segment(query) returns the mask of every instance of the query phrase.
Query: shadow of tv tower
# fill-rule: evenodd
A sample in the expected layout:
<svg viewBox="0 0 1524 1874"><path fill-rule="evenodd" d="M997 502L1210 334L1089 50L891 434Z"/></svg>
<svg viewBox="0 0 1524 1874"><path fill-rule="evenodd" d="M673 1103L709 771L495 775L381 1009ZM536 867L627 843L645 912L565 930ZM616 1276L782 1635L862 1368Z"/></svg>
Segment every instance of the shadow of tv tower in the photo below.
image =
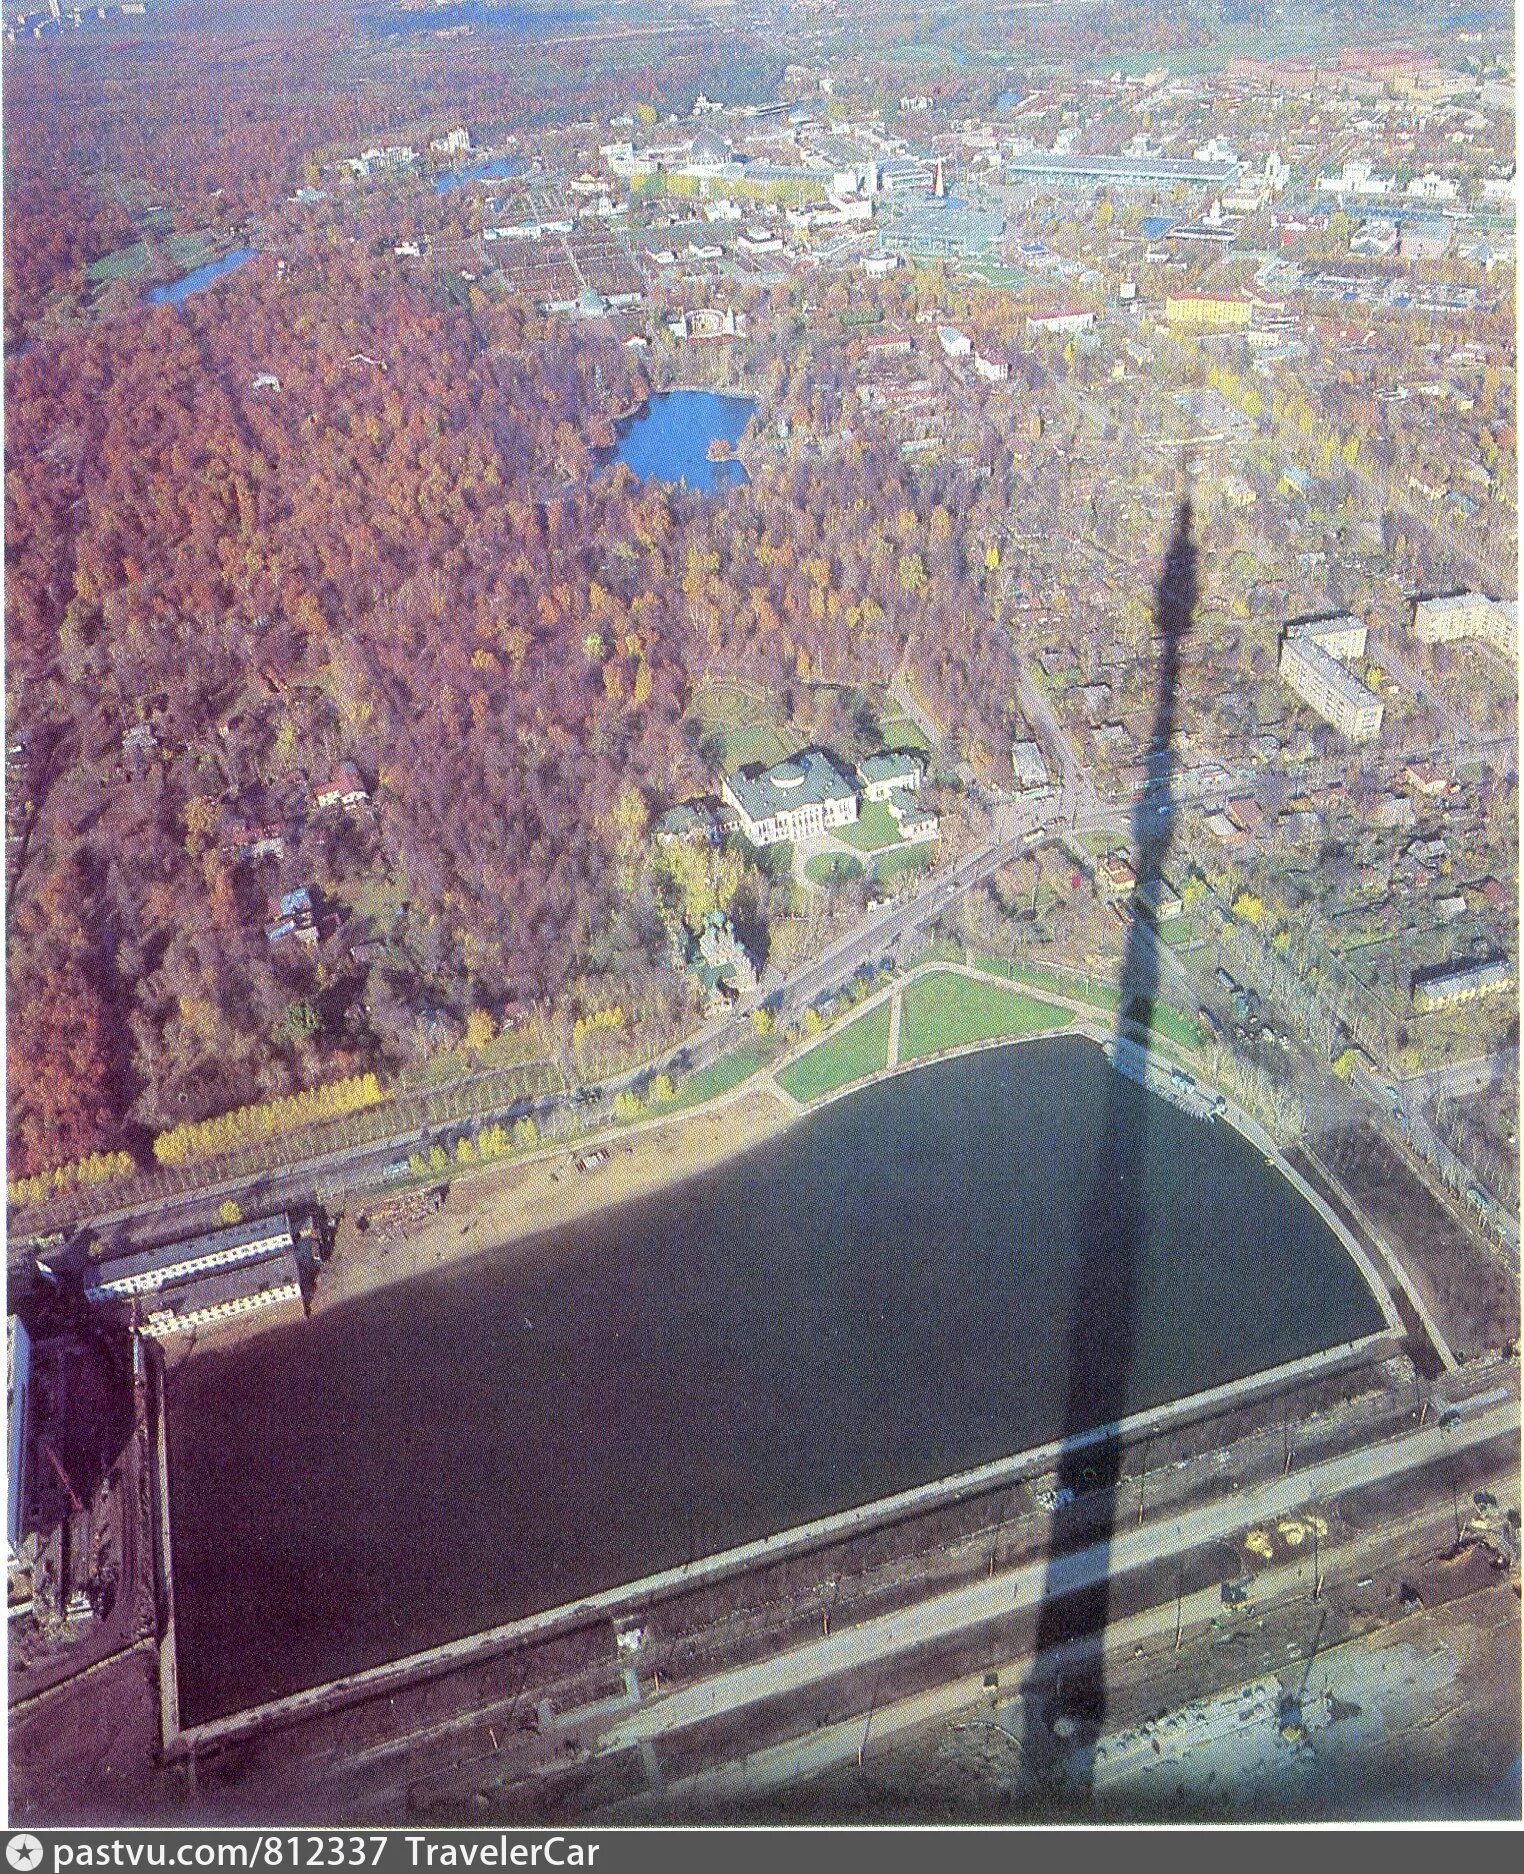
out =
<svg viewBox="0 0 1524 1874"><path fill-rule="evenodd" d="M1103 1525L1080 1540L1103 1551L1104 1566L1093 1585L1073 1589L1064 1579L1055 1517L1036 1629L1034 1662L1028 1683L1027 1765L1047 1794L1067 1808L1090 1793L1089 1747L1105 1727L1104 1639L1111 1603L1110 1555L1115 1532L1121 1447L1117 1439L1078 1441L1126 1416L1135 1343L1137 1274L1146 1224L1144 1169L1148 1101L1132 1080L1116 1072L1108 1077L1100 1135L1081 1210L1081 1245L1071 1298L1061 1456L1056 1480L1062 1504L1068 1491L1102 1505ZM1192 626L1198 591L1197 557L1189 496L1181 501L1154 595L1155 642L1158 660L1145 784L1132 817L1132 857L1139 883L1159 875L1168 854L1173 819L1177 696L1181 647ZM1121 973L1116 1037L1147 1051L1158 990L1158 958L1151 929L1136 916L1129 927Z"/></svg>

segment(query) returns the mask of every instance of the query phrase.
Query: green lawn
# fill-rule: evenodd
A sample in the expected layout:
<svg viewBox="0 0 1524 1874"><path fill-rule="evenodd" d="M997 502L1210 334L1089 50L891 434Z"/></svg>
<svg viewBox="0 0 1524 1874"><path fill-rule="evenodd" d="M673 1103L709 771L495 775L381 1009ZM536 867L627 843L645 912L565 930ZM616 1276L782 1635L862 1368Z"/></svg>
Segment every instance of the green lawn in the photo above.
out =
<svg viewBox="0 0 1524 1874"><path fill-rule="evenodd" d="M690 704L687 717L697 725L706 744L711 744L725 772L756 763L769 766L796 752L797 743L789 737L768 694L739 683L720 681L702 685Z"/></svg>
<svg viewBox="0 0 1524 1874"><path fill-rule="evenodd" d="M855 822L836 829L837 836L860 851L870 852L898 844L903 836L898 824L884 802L873 801L864 804Z"/></svg>
<svg viewBox="0 0 1524 1874"><path fill-rule="evenodd" d="M886 884L907 873L923 870L930 866L936 842L924 842L885 853L876 860L872 869L872 877L875 883Z"/></svg>
<svg viewBox="0 0 1524 1874"><path fill-rule="evenodd" d="M751 723L718 732L723 745L723 765L726 772L755 764L770 767L796 753L796 745L777 728L767 723Z"/></svg>
<svg viewBox="0 0 1524 1874"><path fill-rule="evenodd" d="M1192 920L1188 915L1182 915L1166 921L1156 927L1160 940L1173 947L1187 944L1191 938Z"/></svg>
<svg viewBox="0 0 1524 1874"><path fill-rule="evenodd" d="M86 268L86 277L93 284L103 285L142 273L149 265L153 256L146 242L141 241L100 257ZM209 233L172 234L160 241L160 253L170 264L182 270L189 270L211 256L216 246L215 237Z"/></svg>
<svg viewBox="0 0 1524 1874"><path fill-rule="evenodd" d="M679 1111L700 1104L728 1092L755 1073L767 1062L770 1050L759 1041L748 1041L678 1083L673 1099L658 1106L655 1110L662 1113Z"/></svg>
<svg viewBox="0 0 1524 1874"><path fill-rule="evenodd" d="M817 885L828 886L845 884L861 879L863 875L862 863L848 854L828 852L814 856L805 863L804 876Z"/></svg>
<svg viewBox="0 0 1524 1874"><path fill-rule="evenodd" d="M1114 986L1071 977L1036 964L986 956L976 956L973 960L976 966L1019 983L1065 997L1111 1013L1116 1013L1120 1002L1119 992Z"/></svg>
<svg viewBox="0 0 1524 1874"><path fill-rule="evenodd" d="M146 243L139 241L131 246L116 250L93 261L86 269L86 276L92 283L103 284L141 272L148 265L149 253Z"/></svg>
<svg viewBox="0 0 1524 1874"><path fill-rule="evenodd" d="M1149 1025L1150 1032L1156 1033L1186 1049L1198 1049L1205 1045L1206 1037L1202 1029L1194 1020L1166 1007L1156 1007Z"/></svg>
<svg viewBox="0 0 1524 1874"><path fill-rule="evenodd" d="M930 746L922 730L913 720L907 717L896 717L883 721L880 731L883 747L895 751L906 751L929 754Z"/></svg>
<svg viewBox="0 0 1524 1874"><path fill-rule="evenodd" d="M795 1099L807 1103L886 1067L887 1061L890 1008L887 1000L822 1040L776 1076L780 1085Z"/></svg>
<svg viewBox="0 0 1524 1874"><path fill-rule="evenodd" d="M1067 1026L1071 1019L1069 1013L1010 989L948 972L935 972L914 982L904 993L900 1049L901 1060L917 1059L949 1048L1002 1037L1036 1034Z"/></svg>

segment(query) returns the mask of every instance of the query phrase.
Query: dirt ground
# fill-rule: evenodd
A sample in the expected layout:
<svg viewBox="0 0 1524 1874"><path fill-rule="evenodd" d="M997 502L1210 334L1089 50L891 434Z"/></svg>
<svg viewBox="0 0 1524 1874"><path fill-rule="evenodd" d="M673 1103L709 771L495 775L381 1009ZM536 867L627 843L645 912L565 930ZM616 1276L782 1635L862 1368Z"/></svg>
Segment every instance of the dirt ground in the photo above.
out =
<svg viewBox="0 0 1524 1874"><path fill-rule="evenodd" d="M1272 1712L1284 1698L1329 1693L1328 1711L1295 1740L1281 1735L1273 1721L1140 1767L1095 1798L1038 1793L1024 1773L1023 1719L1014 1707L968 1709L908 1737L865 1768L846 1766L740 1810L727 1819L819 1823L1221 1822L1253 1823L1510 1818L1519 1815L1519 1599L1514 1578L1492 1576L1458 1598L1332 1648L1318 1658L1314 1687L1302 1661L1267 1675Z"/></svg>
<svg viewBox="0 0 1524 1874"><path fill-rule="evenodd" d="M166 1795L151 1762L157 1743L156 1650L151 1643L119 1656L98 1670L11 1712L9 1722L11 1825L49 1826L146 1822L163 1816Z"/></svg>
<svg viewBox="0 0 1524 1874"><path fill-rule="evenodd" d="M797 1116L770 1092L756 1089L713 1111L679 1115L606 1141L578 1141L577 1151L608 1150L609 1161L586 1172L576 1171L570 1146L532 1159L454 1174L440 1210L401 1229L359 1228L358 1216L378 1209L383 1199L353 1201L339 1222L332 1253L318 1274L308 1311L316 1315L428 1270L520 1243L621 1202L690 1178L779 1132ZM222 1349L243 1338L290 1327L294 1303L221 1324L205 1343ZM166 1364L175 1368L194 1351L192 1341L166 1343Z"/></svg>
<svg viewBox="0 0 1524 1874"><path fill-rule="evenodd" d="M1461 1227L1368 1125L1328 1135L1318 1143L1318 1156L1341 1180L1387 1238L1458 1359L1465 1360L1486 1349L1498 1349L1520 1334L1519 1287L1497 1258Z"/></svg>

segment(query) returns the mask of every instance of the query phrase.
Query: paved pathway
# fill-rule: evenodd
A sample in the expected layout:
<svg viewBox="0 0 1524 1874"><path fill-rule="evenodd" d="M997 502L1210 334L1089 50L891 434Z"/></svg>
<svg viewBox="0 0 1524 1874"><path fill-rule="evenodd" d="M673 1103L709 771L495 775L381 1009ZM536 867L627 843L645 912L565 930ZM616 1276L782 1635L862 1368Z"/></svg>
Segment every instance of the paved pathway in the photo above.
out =
<svg viewBox="0 0 1524 1874"><path fill-rule="evenodd" d="M734 1669L652 1699L603 1733L601 1749L617 1749L831 1678L1042 1601L1046 1596L1068 1594L1178 1553L1238 1534L1248 1525L1299 1510L1328 1496L1410 1471L1452 1452L1519 1429L1519 1404L1514 1399L1460 1419L1447 1412L1443 1420L1390 1441L1336 1458L1222 1501L1213 1502L1156 1526L1125 1531L1113 1540L1021 1566L825 1636L771 1659Z"/></svg>

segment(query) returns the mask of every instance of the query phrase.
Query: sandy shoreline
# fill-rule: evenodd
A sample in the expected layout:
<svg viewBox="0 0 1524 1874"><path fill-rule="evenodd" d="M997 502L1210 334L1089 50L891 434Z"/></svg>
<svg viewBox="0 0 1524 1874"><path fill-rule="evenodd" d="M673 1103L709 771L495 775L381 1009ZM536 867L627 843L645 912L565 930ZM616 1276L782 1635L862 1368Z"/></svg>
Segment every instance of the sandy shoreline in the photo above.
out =
<svg viewBox="0 0 1524 1874"><path fill-rule="evenodd" d="M449 1264L510 1251L570 1223L695 1176L778 1133L799 1115L768 1085L747 1088L718 1106L651 1122L628 1133L578 1141L578 1151L601 1146L610 1153L609 1163L584 1174L575 1170L569 1145L532 1159L455 1173L439 1212L384 1235L357 1228L356 1213L377 1207L374 1199L354 1202L340 1215L332 1255L320 1271L308 1313L315 1318L379 1290ZM223 1324L195 1342L165 1342L166 1366L173 1372L200 1346L209 1352L227 1349L262 1333L297 1331L302 1318L293 1303Z"/></svg>

